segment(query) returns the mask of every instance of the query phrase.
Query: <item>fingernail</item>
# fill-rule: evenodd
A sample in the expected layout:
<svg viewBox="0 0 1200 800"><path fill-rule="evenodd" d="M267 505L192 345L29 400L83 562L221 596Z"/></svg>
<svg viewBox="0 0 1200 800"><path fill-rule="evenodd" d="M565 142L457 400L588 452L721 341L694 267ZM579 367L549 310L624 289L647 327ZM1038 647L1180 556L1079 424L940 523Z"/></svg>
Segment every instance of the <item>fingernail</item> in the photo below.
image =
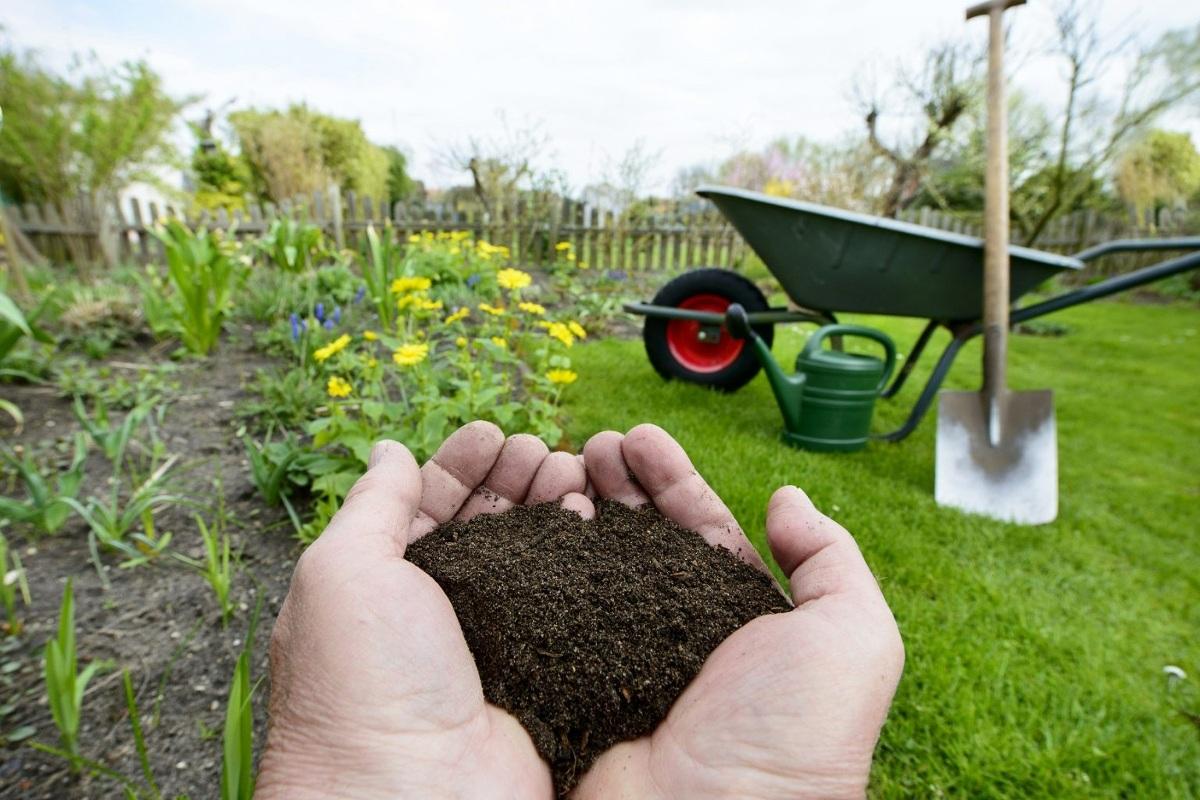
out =
<svg viewBox="0 0 1200 800"><path fill-rule="evenodd" d="M372 468L378 464L383 459L389 444L387 440L383 440L378 442L373 446L368 458L368 469Z"/></svg>

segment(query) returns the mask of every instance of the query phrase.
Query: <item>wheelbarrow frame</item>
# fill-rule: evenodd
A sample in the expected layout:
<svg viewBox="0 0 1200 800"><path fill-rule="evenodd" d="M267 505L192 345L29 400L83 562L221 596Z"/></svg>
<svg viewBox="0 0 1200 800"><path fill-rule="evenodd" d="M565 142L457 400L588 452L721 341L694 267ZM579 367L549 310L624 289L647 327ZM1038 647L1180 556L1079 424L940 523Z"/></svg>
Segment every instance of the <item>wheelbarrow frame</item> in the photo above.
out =
<svg viewBox="0 0 1200 800"><path fill-rule="evenodd" d="M1071 257L1085 264L1115 253L1192 250L1197 251L1059 295L1030 305L1012 309L1009 322L1014 325L1032 320L1054 312L1159 281L1200 267L1200 236L1157 239L1130 239L1116 240L1083 250ZM882 434L874 434L873 438L896 442L903 440L917 428L929 409L963 345L982 332L981 319L928 319L902 367L881 395L890 400L901 391L936 330L944 327L951 336L904 423L898 429ZM726 318L721 313L697 311L632 301L624 305L625 310L634 314L671 320L691 320L701 323L700 336L720 336ZM764 325L802 323L830 324L837 321L835 312L807 309L772 308L765 311L746 314L750 325Z"/></svg>

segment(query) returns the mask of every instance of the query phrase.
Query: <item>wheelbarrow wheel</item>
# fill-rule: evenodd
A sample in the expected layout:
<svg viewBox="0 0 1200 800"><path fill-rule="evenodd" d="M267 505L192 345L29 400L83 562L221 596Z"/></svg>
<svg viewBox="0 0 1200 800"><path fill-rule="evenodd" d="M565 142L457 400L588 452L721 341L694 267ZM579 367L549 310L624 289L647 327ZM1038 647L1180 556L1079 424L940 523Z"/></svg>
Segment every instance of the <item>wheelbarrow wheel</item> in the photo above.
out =
<svg viewBox="0 0 1200 800"><path fill-rule="evenodd" d="M658 373L667 379L679 379L729 392L735 391L750 381L760 369L760 364L745 340L733 338L723 326L718 329L692 321L647 317L643 331L644 342L649 360ZM732 303L739 303L749 312L768 310L767 300L755 285L740 275L723 269L704 268L688 272L668 282L654 297L653 304L700 311L723 313ZM773 341L773 325L760 325L753 328L769 346Z"/></svg>

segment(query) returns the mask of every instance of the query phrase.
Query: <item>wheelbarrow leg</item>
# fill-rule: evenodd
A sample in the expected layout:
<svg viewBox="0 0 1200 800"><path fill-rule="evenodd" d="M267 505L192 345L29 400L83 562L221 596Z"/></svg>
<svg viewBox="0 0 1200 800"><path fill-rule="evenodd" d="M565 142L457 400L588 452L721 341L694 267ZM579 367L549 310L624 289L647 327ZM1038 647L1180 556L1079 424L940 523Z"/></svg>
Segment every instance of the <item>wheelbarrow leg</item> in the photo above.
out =
<svg viewBox="0 0 1200 800"><path fill-rule="evenodd" d="M912 370L919 359L932 335L940 324L936 320L930 320L924 328L901 369L890 385L880 396L886 399L895 396L903 387Z"/></svg>
<svg viewBox="0 0 1200 800"><path fill-rule="evenodd" d="M907 419L901 427L888 433L874 435L873 438L895 442L901 441L913 432L920 423L932 404L961 347L969 340L980 332L978 325L965 325L952 330L953 337L943 352Z"/></svg>

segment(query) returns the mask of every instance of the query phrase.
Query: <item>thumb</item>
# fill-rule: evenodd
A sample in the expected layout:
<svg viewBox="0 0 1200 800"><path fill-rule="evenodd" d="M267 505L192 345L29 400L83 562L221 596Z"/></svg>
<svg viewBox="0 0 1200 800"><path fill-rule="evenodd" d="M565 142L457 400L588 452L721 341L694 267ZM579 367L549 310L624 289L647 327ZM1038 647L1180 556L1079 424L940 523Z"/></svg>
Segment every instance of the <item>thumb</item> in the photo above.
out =
<svg viewBox="0 0 1200 800"><path fill-rule="evenodd" d="M349 490L342 505L320 539L328 539L328 545L347 548L385 558L403 558L408 536L408 529L419 507L422 491L421 472L414 457L404 445L392 440L380 440L373 448L368 459L368 469Z"/></svg>
<svg viewBox="0 0 1200 800"><path fill-rule="evenodd" d="M775 491L768 505L766 525L768 543L779 566L789 576L793 598L797 606L827 595L847 593L866 593L871 597L879 595L879 588L854 539L845 529L816 509L806 494L795 486L785 486Z"/></svg>

